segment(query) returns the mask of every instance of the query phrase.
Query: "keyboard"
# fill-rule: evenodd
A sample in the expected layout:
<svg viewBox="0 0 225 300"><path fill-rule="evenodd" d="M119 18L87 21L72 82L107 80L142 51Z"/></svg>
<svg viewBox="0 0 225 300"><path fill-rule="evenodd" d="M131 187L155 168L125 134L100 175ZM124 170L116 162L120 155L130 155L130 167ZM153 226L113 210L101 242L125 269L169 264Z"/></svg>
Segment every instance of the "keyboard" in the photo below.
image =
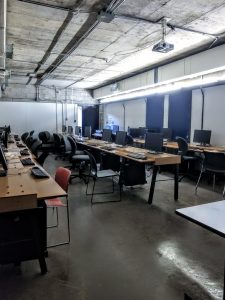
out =
<svg viewBox="0 0 225 300"><path fill-rule="evenodd" d="M21 162L24 166L35 165L35 163L30 159L32 158L25 158L27 159L22 159L20 160Z"/></svg>
<svg viewBox="0 0 225 300"><path fill-rule="evenodd" d="M163 154L163 152L151 150L147 152L150 154L155 154L153 155Z"/></svg>
<svg viewBox="0 0 225 300"><path fill-rule="evenodd" d="M17 145L17 147L21 148L25 148L26 146L20 143L16 143Z"/></svg>
<svg viewBox="0 0 225 300"><path fill-rule="evenodd" d="M31 169L31 174L35 176L37 178L49 178L49 175L43 170L36 166Z"/></svg>
<svg viewBox="0 0 225 300"><path fill-rule="evenodd" d="M22 149L24 150L20 150L20 154L23 155L29 155L29 150L27 149Z"/></svg>
<svg viewBox="0 0 225 300"><path fill-rule="evenodd" d="M101 149L103 150L112 151L116 149L110 146L102 146Z"/></svg>
<svg viewBox="0 0 225 300"><path fill-rule="evenodd" d="M144 160L147 159L146 155L142 153L131 153L127 154L127 156L132 158Z"/></svg>

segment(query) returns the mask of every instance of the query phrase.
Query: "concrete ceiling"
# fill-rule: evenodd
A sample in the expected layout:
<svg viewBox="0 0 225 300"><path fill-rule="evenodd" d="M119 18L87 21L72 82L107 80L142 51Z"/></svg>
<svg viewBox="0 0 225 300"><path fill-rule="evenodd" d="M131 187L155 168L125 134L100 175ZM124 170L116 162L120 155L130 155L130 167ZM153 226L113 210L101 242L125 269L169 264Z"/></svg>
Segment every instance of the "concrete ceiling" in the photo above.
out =
<svg viewBox="0 0 225 300"><path fill-rule="evenodd" d="M7 59L7 68L12 74L10 81L25 84L34 84L34 83L64 87L80 87L92 89L96 87L118 79L129 74L134 74L139 71L193 52L197 49L207 49L220 43L224 43L225 24L224 20L225 12L225 0L124 0L36 0L8 0L7 17L7 44L14 44L13 59ZM152 46L161 40L162 35L161 20L165 16L173 26L167 27L166 41L174 45L174 50L168 53L160 53L152 52ZM98 16L102 10L114 15L113 19L108 23ZM34 78L28 76L29 73L33 74Z"/></svg>

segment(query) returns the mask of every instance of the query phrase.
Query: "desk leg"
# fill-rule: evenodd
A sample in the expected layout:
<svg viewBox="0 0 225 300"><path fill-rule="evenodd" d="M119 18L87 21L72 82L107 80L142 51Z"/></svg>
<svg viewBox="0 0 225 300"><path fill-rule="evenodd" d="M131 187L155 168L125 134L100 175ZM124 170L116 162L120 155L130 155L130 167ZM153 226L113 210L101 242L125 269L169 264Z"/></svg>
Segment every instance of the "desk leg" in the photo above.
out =
<svg viewBox="0 0 225 300"><path fill-rule="evenodd" d="M153 170L152 178L151 183L149 195L148 204L152 204L154 192L156 179L157 173L159 168L157 168L159 167L154 165Z"/></svg>
<svg viewBox="0 0 225 300"><path fill-rule="evenodd" d="M175 165L174 180L174 200L178 200L178 196L179 184L179 165L177 164Z"/></svg>

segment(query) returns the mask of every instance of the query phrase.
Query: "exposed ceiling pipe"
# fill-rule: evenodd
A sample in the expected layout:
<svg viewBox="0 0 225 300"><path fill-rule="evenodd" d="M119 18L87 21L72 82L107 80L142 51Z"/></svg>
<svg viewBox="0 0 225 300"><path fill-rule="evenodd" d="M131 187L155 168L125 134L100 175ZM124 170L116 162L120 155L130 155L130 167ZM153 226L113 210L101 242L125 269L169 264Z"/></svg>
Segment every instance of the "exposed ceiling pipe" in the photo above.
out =
<svg viewBox="0 0 225 300"><path fill-rule="evenodd" d="M100 15L96 14L94 15L90 15L86 22L85 23L63 50L56 59L45 71L37 81L36 84L39 85L45 80L50 77L52 72L68 58L74 51L89 35L97 26L102 20L98 17ZM110 13L114 13L112 12L119 7L124 1L125 0L111 0L109 4L104 10ZM101 12L100 10L99 13Z"/></svg>
<svg viewBox="0 0 225 300"><path fill-rule="evenodd" d="M5 77L6 59L6 16L7 4L7 0L1 0L0 3L0 79Z"/></svg>

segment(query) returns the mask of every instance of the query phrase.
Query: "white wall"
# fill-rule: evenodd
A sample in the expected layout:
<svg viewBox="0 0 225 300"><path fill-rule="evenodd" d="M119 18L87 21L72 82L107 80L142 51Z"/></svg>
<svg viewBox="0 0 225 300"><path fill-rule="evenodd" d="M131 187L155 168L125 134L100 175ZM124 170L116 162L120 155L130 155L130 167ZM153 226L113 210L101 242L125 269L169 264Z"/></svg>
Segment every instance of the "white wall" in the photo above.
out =
<svg viewBox="0 0 225 300"><path fill-rule="evenodd" d="M123 102L125 103L120 102L109 104L105 104L104 111L104 125L107 123L112 124L119 125L119 129L122 130L127 130L128 126L131 127L141 127L145 126L146 122L146 99L137 99L135 100L129 101ZM125 129L124 126L124 107L125 109Z"/></svg>
<svg viewBox="0 0 225 300"><path fill-rule="evenodd" d="M211 87L203 89L205 96L204 120L203 129L207 129L212 130L211 145L225 145L225 85L220 85L222 86ZM119 124L120 130L124 130L123 125L123 104L125 105L125 129L126 131L128 126L133 127L138 127L145 126L146 122L146 108L145 99L127 101L123 103L122 102L113 103L109 104L105 104L104 109L104 124L106 124L106 121L112 122L115 124ZM192 105L191 128L191 141L193 141L193 134L195 129L201 129L202 107L202 94L200 89L192 90ZM168 95L166 95L164 105L164 127L168 127Z"/></svg>
<svg viewBox="0 0 225 300"><path fill-rule="evenodd" d="M4 126L6 124L10 124L12 132L20 134L27 131L35 130L36 133L44 130L48 130L50 132L56 132L56 103L50 103L12 102L0 102L0 126ZM67 119L68 117L67 125L76 125L74 122L74 104L67 104ZM62 105L61 103L57 105L58 126L58 130L61 131L62 125ZM65 103L64 105L64 112L65 110Z"/></svg>

